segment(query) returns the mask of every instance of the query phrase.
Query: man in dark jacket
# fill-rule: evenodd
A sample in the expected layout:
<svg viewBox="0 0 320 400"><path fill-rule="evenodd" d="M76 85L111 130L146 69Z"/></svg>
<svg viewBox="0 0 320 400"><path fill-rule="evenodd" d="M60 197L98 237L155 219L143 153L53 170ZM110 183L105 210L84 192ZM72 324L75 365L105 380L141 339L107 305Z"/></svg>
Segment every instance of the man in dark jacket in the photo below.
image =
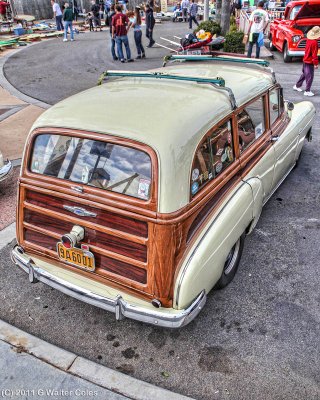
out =
<svg viewBox="0 0 320 400"><path fill-rule="evenodd" d="M100 28L100 32L102 30L101 25L100 12L100 8L99 4L97 4L95 0L92 0L91 3L92 3L91 10L91 11L93 15L93 20L94 26L97 32L98 27Z"/></svg>
<svg viewBox="0 0 320 400"><path fill-rule="evenodd" d="M63 41L67 41L68 27L70 28L71 41L74 41L74 35L72 23L74 16L73 11L71 6L69 6L69 3L65 3L65 8L63 13L64 27L64 37Z"/></svg>
<svg viewBox="0 0 320 400"><path fill-rule="evenodd" d="M153 38L153 30L155 23L155 19L153 15L153 10L148 3L146 6L145 12L146 12L145 20L146 26L146 36L149 40L149 45L147 45L148 48L152 47L155 43L154 39Z"/></svg>

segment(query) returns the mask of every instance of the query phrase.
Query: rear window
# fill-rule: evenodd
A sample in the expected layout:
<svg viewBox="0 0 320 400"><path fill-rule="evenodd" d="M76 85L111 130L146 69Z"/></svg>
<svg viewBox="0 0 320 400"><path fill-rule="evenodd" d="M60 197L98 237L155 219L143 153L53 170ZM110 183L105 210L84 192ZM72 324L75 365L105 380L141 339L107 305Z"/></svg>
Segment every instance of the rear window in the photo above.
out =
<svg viewBox="0 0 320 400"><path fill-rule="evenodd" d="M140 150L120 145L104 142L67 136L48 134L43 134L36 137L34 144L30 168L32 172L91 186L101 189L111 191L146 200L150 199L151 179L151 160L148 154Z"/></svg>

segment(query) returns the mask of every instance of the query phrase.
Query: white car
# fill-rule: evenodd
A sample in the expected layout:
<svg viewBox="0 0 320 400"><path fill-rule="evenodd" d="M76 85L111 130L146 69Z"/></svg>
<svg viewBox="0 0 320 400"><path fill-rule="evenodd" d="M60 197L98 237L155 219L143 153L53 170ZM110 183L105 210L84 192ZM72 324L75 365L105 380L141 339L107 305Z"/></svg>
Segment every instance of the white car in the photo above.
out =
<svg viewBox="0 0 320 400"><path fill-rule="evenodd" d="M0 150L0 182L1 182L6 179L9 175L12 169L12 164L9 160L6 162L4 162L2 154Z"/></svg>

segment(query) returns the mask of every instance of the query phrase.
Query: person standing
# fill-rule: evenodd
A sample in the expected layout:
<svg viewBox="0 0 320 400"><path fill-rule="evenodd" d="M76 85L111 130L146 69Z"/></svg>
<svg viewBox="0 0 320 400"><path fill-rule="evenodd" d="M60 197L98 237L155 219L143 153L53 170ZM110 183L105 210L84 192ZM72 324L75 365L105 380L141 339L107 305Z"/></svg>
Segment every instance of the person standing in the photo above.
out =
<svg viewBox="0 0 320 400"><path fill-rule="evenodd" d="M153 10L151 6L148 4L147 3L145 10L146 16L145 14L146 32L146 36L149 40L149 44L146 46L150 48L155 44L155 42L153 38L153 31L155 23L155 19L153 14Z"/></svg>
<svg viewBox="0 0 320 400"><path fill-rule="evenodd" d="M100 5L95 2L97 1L93 0L91 1L92 7L91 5L91 10L93 17L93 21L96 32L99 26L101 32L102 29L101 27L100 12Z"/></svg>
<svg viewBox="0 0 320 400"><path fill-rule="evenodd" d="M110 8L110 12L108 16L108 20L110 29L111 45L111 50L112 56L114 61L117 61L119 59L115 51L115 45L116 43L112 33L112 21L115 14L116 16L115 7L113 3Z"/></svg>
<svg viewBox="0 0 320 400"><path fill-rule="evenodd" d="M124 44L126 50L127 60L129 62L135 61L131 57L131 53L128 39L127 35L129 28L127 29L129 22L127 15L123 14L121 5L116 5L116 15L113 16L112 21L112 36L115 40L117 45L117 52L121 62L124 63L125 61L122 48L122 44Z"/></svg>
<svg viewBox="0 0 320 400"><path fill-rule="evenodd" d="M188 15L189 1L190 0L182 0L181 4L182 14L182 15L184 22L187 22Z"/></svg>
<svg viewBox="0 0 320 400"><path fill-rule="evenodd" d="M258 6L257 4L257 9L252 12L249 19L250 22L248 31L249 39L248 53L247 54L248 58L251 58L252 51L254 43L256 46L256 58L258 59L260 55L260 48L262 47L263 43L264 32L267 26L269 21L269 17L267 11L264 10L264 1L259 1Z"/></svg>
<svg viewBox="0 0 320 400"><path fill-rule="evenodd" d="M192 29L192 20L198 27L199 25L199 24L196 18L197 16L198 10L198 6L196 2L195 4L195 0L191 0L191 4L189 8L189 29Z"/></svg>
<svg viewBox="0 0 320 400"><path fill-rule="evenodd" d="M57 0L51 0L51 3L55 20L56 20L56 26L58 31L60 31L64 29L64 27L62 21L62 12L59 5L56 1Z"/></svg>
<svg viewBox="0 0 320 400"><path fill-rule="evenodd" d="M65 22L64 27L64 37L63 41L65 42L68 41L67 36L68 32L68 28L70 29L71 41L74 41L74 35L72 23L74 17L72 8L69 5L69 3L65 3L65 7L63 15L63 21Z"/></svg>
<svg viewBox="0 0 320 400"><path fill-rule="evenodd" d="M311 90L312 85L314 77L314 69L318 69L318 40L320 37L320 26L315 26L307 33L307 37L305 53L303 60L303 64L302 73L298 81L293 89L299 92L303 92L302 91L301 87L304 81L306 81L306 89L303 95L311 97L315 95Z"/></svg>
<svg viewBox="0 0 320 400"><path fill-rule="evenodd" d="M0 1L0 21L5 21L6 19L6 8L10 6L10 4L5 1Z"/></svg>
<svg viewBox="0 0 320 400"><path fill-rule="evenodd" d="M105 17L105 24L106 26L110 26L109 21L109 15L111 8L111 0L106 0L104 5Z"/></svg>
<svg viewBox="0 0 320 400"><path fill-rule="evenodd" d="M142 39L141 20L140 7L136 5L134 12L134 16L131 20L130 18L130 23L129 27L133 27L134 31L134 38L137 50L138 56L135 58L138 59L145 58L145 51L142 44Z"/></svg>

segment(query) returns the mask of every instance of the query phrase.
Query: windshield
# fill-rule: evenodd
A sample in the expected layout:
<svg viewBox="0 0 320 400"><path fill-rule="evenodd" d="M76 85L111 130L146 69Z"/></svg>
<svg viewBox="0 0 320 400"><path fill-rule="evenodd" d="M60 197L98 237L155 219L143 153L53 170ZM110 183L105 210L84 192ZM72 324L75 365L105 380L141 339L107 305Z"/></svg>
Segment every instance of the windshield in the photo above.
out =
<svg viewBox="0 0 320 400"><path fill-rule="evenodd" d="M146 200L150 199L151 171L151 161L149 155L145 152L129 147L105 142L60 135L44 134L36 137L31 162L31 171L37 173L92 186L106 190L124 194Z"/></svg>
<svg viewBox="0 0 320 400"><path fill-rule="evenodd" d="M289 18L290 20L294 20L300 10L302 6L303 5L299 5L294 7L293 8L290 13Z"/></svg>

